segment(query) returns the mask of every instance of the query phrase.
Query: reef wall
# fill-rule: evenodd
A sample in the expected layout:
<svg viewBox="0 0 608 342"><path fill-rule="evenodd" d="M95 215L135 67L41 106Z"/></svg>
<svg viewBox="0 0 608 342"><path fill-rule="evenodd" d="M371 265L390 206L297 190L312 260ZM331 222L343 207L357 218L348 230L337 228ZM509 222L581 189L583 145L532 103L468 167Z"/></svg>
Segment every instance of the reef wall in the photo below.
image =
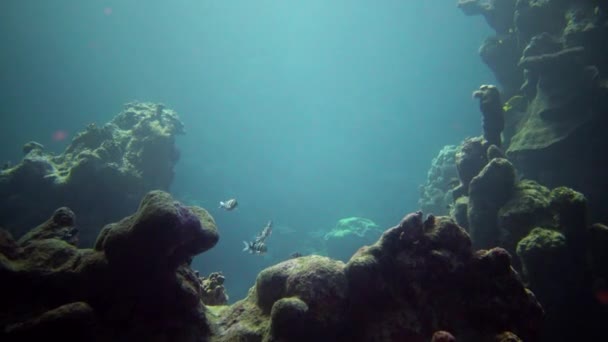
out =
<svg viewBox="0 0 608 342"><path fill-rule="evenodd" d="M549 187L567 186L583 193L588 198L591 218L597 221L608 221L608 179L603 175L608 165L608 154L602 152L605 147L605 134L608 123L608 6L605 1L543 0L460 0L457 5L467 15L482 15L497 34L486 39L479 51L482 59L494 73L502 88L505 128L503 132L504 152L522 175Z"/></svg>
<svg viewBox="0 0 608 342"><path fill-rule="evenodd" d="M605 340L604 322L608 321L608 283L607 272L608 229L601 222L608 222L608 181L603 174L608 164L608 154L602 152L606 146L604 135L608 122L608 26L607 3L601 1L535 0L460 0L457 6L467 15L483 15L496 34L485 41L479 51L482 59L492 70L501 86L483 85L472 94L478 100L482 119L482 136L465 139L455 152L455 161L460 183L450 190L453 195L450 214L470 234L474 248L486 249L498 246L519 257L513 260L513 265L536 295L546 312L539 337L541 341Z"/></svg>
<svg viewBox="0 0 608 342"><path fill-rule="evenodd" d="M79 213L79 220L75 226L80 230L80 243L84 246L92 246L101 226L125 216L136 209L141 197L150 190L168 190L173 178L173 168L180 156L175 146L175 135L184 133L184 128L175 111L165 108L162 104L142 103L129 103L113 120L102 126L91 124L82 132L76 135L64 152L58 156L46 152L41 144L30 142L23 146L24 159L18 164L0 171L0 225L18 238L51 214L57 206L67 206Z"/></svg>

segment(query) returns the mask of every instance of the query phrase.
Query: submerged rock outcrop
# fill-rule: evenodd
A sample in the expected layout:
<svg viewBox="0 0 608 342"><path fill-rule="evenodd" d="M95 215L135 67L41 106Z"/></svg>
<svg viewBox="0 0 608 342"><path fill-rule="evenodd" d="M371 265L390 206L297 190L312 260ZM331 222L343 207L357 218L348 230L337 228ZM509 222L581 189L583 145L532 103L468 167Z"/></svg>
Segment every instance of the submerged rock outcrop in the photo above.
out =
<svg viewBox="0 0 608 342"><path fill-rule="evenodd" d="M203 341L210 331L202 298L202 288L194 272L189 266L192 257L213 247L218 242L218 233L213 218L202 208L185 206L175 201L166 192L152 191L144 197L137 212L116 223L108 225L100 233L94 249L79 249L72 244L72 238L65 234L73 229L74 215L68 208L59 208L52 217L16 243L4 229L0 245L0 275L4 287L0 293L0 340L17 341L42 339L92 341L136 340Z"/></svg>
<svg viewBox="0 0 608 342"><path fill-rule="evenodd" d="M168 190L173 178L173 168L180 156L175 146L175 136L184 133L183 125L174 111L159 104L145 103L129 103L113 120L102 126L92 124L76 136L63 153L57 156L46 152L41 144L32 141L23 146L24 157L21 162L0 172L0 225L9 230L14 237L19 238L31 227L45 220L58 205L66 206L79 213L77 225L81 244L88 247L92 246L98 233L97 228L121 218L135 210L142 196L150 190Z"/></svg>
<svg viewBox="0 0 608 342"><path fill-rule="evenodd" d="M10 341L45 339L61 340L114 341L118 340L169 341L392 341L399 339L418 341L444 341L448 338L464 341L500 340L502 336L537 341L543 310L532 293L526 289L511 266L509 253L499 248L474 252L467 232L447 217L423 217L421 211L408 215L396 226L385 231L376 243L361 248L347 263L316 255L293 258L263 270L246 298L226 307L222 273L201 277L189 265L192 257L213 247L218 242L218 233L213 218L202 208L184 206L163 191L152 191L144 197L137 212L103 228L93 249L79 249L73 245L75 214L67 208L59 208L52 217L18 241L14 240L6 230L0 230L0 275L4 282L0 295L0 339Z"/></svg>
<svg viewBox="0 0 608 342"><path fill-rule="evenodd" d="M431 213L435 215L447 215L449 212L449 206L452 202L452 191L460 184L458 176L458 171L456 165L456 154L458 151L458 146L454 145L449 145L443 147L432 161L431 166L427 174L427 182L419 187L420 197L418 202L420 209L424 212Z"/></svg>
<svg viewBox="0 0 608 342"><path fill-rule="evenodd" d="M346 264L320 256L307 256L289 260L264 270L258 277L247 298L225 309L215 321L215 341L255 340L270 341L430 341L452 336L461 341L497 340L502 335L518 336L527 341L537 340L542 319L542 309L531 292L524 287L510 264L510 254L501 248L473 252L468 234L447 217L429 217L425 220L419 212L405 217L400 224L387 230L375 244L361 248Z"/></svg>
<svg viewBox="0 0 608 342"><path fill-rule="evenodd" d="M607 231L604 224L591 222L608 222L608 181L604 175L608 160L608 154L600 152L605 149L605 129L608 125L608 53L608 4L599 1L471 0L459 0L458 7L467 15L482 15L497 34L485 40L479 50L481 59L493 72L501 87L483 86L473 94L481 101L483 136L468 138L457 148L456 159L460 184L453 191L453 202L450 215L470 233L475 247L484 248L499 246L518 258L512 260L513 266L537 295L546 312L541 339L545 341L564 340L600 340L606 338L602 323L608 320L608 284L606 267Z"/></svg>
<svg viewBox="0 0 608 342"><path fill-rule="evenodd" d="M502 94L507 101L503 107L505 111L505 127L503 141L505 154L523 176L549 187L567 186L585 194L588 199L591 217L597 221L608 221L608 182L603 174L608 162L608 155L600 152L604 145L605 128L608 124L608 80L605 73L608 68L608 25L607 5L601 1L468 0L459 0L458 5L466 15L483 15L497 34L488 38L480 50L481 57L492 70L502 87Z"/></svg>

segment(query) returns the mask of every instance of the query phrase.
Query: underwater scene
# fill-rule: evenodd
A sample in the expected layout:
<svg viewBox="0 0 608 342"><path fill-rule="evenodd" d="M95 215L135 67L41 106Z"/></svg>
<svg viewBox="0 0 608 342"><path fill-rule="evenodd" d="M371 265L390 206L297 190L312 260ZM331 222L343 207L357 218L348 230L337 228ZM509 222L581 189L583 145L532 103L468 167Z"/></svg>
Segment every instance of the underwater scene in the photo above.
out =
<svg viewBox="0 0 608 342"><path fill-rule="evenodd" d="M0 9L0 341L134 341L179 342L401 341L424 342L608 341L608 46L608 1L596 0L82 0L3 0Z"/></svg>

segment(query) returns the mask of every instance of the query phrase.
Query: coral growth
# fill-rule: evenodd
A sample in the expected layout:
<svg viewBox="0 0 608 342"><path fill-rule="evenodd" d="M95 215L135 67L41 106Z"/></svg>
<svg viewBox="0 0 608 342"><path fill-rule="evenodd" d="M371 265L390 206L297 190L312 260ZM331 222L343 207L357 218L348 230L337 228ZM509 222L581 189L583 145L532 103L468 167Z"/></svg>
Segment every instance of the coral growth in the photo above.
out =
<svg viewBox="0 0 608 342"><path fill-rule="evenodd" d="M3 280L3 290L0 294L0 339L7 340L63 339L84 341L143 340L199 341L209 334L209 326L206 318L199 281L188 265L192 257L213 247L219 239L213 219L203 208L187 207L175 202L166 192L152 191L144 197L136 213L104 228L99 236L95 249L78 249L65 238L65 231L74 225L74 214L67 208L59 208L52 217L18 242L14 241L8 232L2 231L0 242L0 275Z"/></svg>
<svg viewBox="0 0 608 342"><path fill-rule="evenodd" d="M471 181L469 192L469 197L467 217L468 225L474 244L480 248L488 248L497 245L498 230L497 223L497 214L500 209L511 197L515 187L516 181L516 176L515 171L511 163L507 159L497 158L490 161Z"/></svg>
<svg viewBox="0 0 608 342"><path fill-rule="evenodd" d="M202 301L207 305L226 305L229 298L227 294L226 290L224 286L224 282L225 278L221 272L212 272L209 276L205 277L199 277L200 282L202 289ZM196 273L198 277L198 272L196 272Z"/></svg>
<svg viewBox="0 0 608 342"><path fill-rule="evenodd" d="M445 215L449 212L448 208L452 201L452 192L460 183L456 166L456 154L459 148L454 145L449 145L443 147L438 154L432 161L427 176L427 180L425 184L420 186L420 197L418 202L419 206L422 211L432 213L435 215Z"/></svg>
<svg viewBox="0 0 608 342"><path fill-rule="evenodd" d="M174 111L152 103L129 103L113 120L103 126L89 125L86 130L78 134L62 154L56 155L45 152L43 146L35 142L26 143L23 149L25 155L21 163L0 172L0 223L17 238L44 219L59 205L66 206L79 213L80 244L91 247L98 233L96 228L125 216L137 208L138 201L148 191L157 189L168 190L173 178L173 168L179 157L174 141L175 135L184 133L183 126Z"/></svg>
<svg viewBox="0 0 608 342"><path fill-rule="evenodd" d="M496 86L490 85L483 85L473 93L473 97L479 99L480 103L480 110L482 113L483 118L482 122L483 134L484 139L490 144L499 147L501 146L501 134L504 128L504 120L502 104L500 97L500 94Z"/></svg>
<svg viewBox="0 0 608 342"><path fill-rule="evenodd" d="M608 222L608 182L602 173L608 163L608 155L597 153L604 144L605 128L608 124L608 84L605 73L608 68L608 26L607 5L600 1L470 0L462 0L457 3L466 15L483 15L497 34L488 38L480 49L481 58L493 71L502 88L501 93L510 100L503 107L505 114L505 128L503 132L503 144L506 155L522 175L549 187L567 186L583 193L589 201L590 215L595 220ZM505 24L497 25L496 18L501 18L498 22Z"/></svg>
<svg viewBox="0 0 608 342"><path fill-rule="evenodd" d="M215 322L216 341L253 340L284 341L394 341L399 340L428 341L434 336L436 341L443 341L451 335L460 340L490 340L509 331L527 341L538 339L542 311L533 294L522 285L510 265L510 254L503 250L496 249L474 253L467 233L446 217L429 217L425 220L419 211L406 216L399 225L387 230L375 244L360 249L347 264L318 256L306 256L286 261L265 270L260 274L248 297L225 310ZM440 329L451 333L436 333Z"/></svg>

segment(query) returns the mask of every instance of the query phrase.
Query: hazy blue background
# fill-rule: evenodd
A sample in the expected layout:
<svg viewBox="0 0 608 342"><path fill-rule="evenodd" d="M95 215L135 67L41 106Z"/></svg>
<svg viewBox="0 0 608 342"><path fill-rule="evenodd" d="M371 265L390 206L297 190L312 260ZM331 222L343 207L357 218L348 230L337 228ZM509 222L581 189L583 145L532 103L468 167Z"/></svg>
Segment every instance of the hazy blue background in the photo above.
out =
<svg viewBox="0 0 608 342"><path fill-rule="evenodd" d="M221 239L216 248L195 260L194 267L204 272L223 270L232 300L244 297L258 271L301 249L308 232L332 227L343 216L364 216L385 227L395 224L403 215L417 209L418 185L424 182L430 162L444 144L458 144L464 137L480 134L480 114L469 94L481 84L495 81L477 55L478 46L490 32L481 17L467 18L456 7L456 1L440 0L413 1L395 0L246 0L188 1L3 0L0 4L0 159L19 161L23 142L36 140L60 153L69 141L55 142L50 138L55 130L66 130L71 136L91 122L104 123L117 114L125 103L136 99L163 103L179 112L188 132L177 141L182 154L172 192L186 203L197 203L209 209L220 227ZM278 231L268 240L270 255L256 258L241 252L242 240L251 238L269 219L296 232ZM217 210L217 201L233 196L240 200L239 210L229 213Z"/></svg>

